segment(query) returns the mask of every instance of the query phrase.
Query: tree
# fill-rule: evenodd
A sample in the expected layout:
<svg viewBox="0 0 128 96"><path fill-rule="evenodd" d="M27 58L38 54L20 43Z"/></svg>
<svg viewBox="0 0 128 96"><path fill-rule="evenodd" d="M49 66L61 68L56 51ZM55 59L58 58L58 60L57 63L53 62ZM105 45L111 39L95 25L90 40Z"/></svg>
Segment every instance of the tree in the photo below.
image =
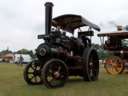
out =
<svg viewBox="0 0 128 96"><path fill-rule="evenodd" d="M32 50L24 49L25 48L21 49L14 53L21 54L29 54L33 59L35 56Z"/></svg>
<svg viewBox="0 0 128 96"><path fill-rule="evenodd" d="M14 53L10 50L7 49L0 52L0 54L1 56L9 53Z"/></svg>
<svg viewBox="0 0 128 96"><path fill-rule="evenodd" d="M19 50L15 53L20 54L29 54L29 50L27 49L23 49L25 48Z"/></svg>
<svg viewBox="0 0 128 96"><path fill-rule="evenodd" d="M92 46L96 49L98 53L99 59L101 59L101 60L106 58L110 56L112 54L109 54L109 52L105 50L100 46L102 45L96 44L92 44Z"/></svg>

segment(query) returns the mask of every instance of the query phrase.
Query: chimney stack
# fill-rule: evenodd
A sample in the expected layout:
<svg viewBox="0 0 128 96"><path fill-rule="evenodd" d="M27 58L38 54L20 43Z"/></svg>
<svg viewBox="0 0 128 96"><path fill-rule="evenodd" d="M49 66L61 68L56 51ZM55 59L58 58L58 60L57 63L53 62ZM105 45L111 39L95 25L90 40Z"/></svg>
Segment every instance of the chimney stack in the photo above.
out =
<svg viewBox="0 0 128 96"><path fill-rule="evenodd" d="M51 2L46 2L45 5L45 34L48 35L51 31L52 17L52 11L53 3Z"/></svg>

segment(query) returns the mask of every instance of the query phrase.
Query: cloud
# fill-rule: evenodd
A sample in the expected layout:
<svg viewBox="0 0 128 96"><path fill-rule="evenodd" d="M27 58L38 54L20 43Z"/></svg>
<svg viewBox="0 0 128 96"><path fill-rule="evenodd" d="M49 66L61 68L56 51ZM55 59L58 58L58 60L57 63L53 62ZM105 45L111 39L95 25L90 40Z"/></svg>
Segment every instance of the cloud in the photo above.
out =
<svg viewBox="0 0 128 96"><path fill-rule="evenodd" d="M8 47L12 50L17 50L22 48L35 49L38 45L38 44L42 42L42 40L38 40L37 37L38 34L44 34L44 4L47 0L0 0L0 27L0 50L2 50ZM53 16L55 17L62 14L72 13L73 14L79 14L81 15L92 22L93 22L99 25L102 29L102 31L115 30L111 23L111 21L115 22L118 24L124 24L122 25L128 24L128 5L127 7L128 1L126 0L50 0L48 1L52 1L54 3ZM99 42L97 38L96 37L96 41Z"/></svg>
<svg viewBox="0 0 128 96"><path fill-rule="evenodd" d="M33 0L3 0L5 1L0 1L0 27L1 25L0 32L0 42L1 50L6 48L7 47L8 47L13 50L16 50L22 48L28 48L33 49L35 48L34 44L37 40L36 41L37 34L42 32L43 27L41 11L42 10L41 6L38 7L39 4L40 6L40 2L41 1L37 0L38 2L38 3Z"/></svg>

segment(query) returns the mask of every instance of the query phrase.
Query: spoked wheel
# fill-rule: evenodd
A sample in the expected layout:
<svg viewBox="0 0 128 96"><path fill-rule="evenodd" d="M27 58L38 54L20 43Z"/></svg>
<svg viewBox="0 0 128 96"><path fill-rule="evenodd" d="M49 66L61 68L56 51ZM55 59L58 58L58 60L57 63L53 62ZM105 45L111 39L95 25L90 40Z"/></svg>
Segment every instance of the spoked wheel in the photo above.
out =
<svg viewBox="0 0 128 96"><path fill-rule="evenodd" d="M33 85L42 84L43 83L41 79L41 65L34 61L32 62L25 67L24 74L24 79L28 84Z"/></svg>
<svg viewBox="0 0 128 96"><path fill-rule="evenodd" d="M114 75L122 73L124 69L124 64L121 58L117 56L113 56L108 58L105 60L105 62L104 67L107 72L108 73L112 75Z"/></svg>
<svg viewBox="0 0 128 96"><path fill-rule="evenodd" d="M68 73L66 65L64 62L58 59L52 59L47 62L45 64L42 70L41 75L42 78L44 83L46 86L46 87L51 88L59 87L64 86L65 83L67 79L68 75Z"/></svg>
<svg viewBox="0 0 128 96"><path fill-rule="evenodd" d="M84 72L83 76L85 81L94 81L98 79L99 71L99 59L97 53L94 49L86 49L84 55L84 64L83 71L84 69L83 73Z"/></svg>

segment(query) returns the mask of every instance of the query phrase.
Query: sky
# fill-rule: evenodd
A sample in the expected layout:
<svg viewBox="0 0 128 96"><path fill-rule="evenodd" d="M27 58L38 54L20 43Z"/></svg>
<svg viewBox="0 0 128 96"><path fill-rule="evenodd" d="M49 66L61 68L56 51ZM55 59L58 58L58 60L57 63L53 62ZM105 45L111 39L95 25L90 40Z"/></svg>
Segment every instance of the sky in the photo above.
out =
<svg viewBox="0 0 128 96"><path fill-rule="evenodd" d="M124 25L122 26L128 25L128 8L127 3L128 5L128 0L0 0L0 50L4 50L8 48L13 51L16 51L20 49L25 48L32 50L33 50L44 40L41 40L37 39L37 35L42 34L44 34L44 23L45 17L44 19L45 13L44 6L45 2L49 1L54 3L53 12L53 17L64 14L77 14L81 15L90 21L100 26L102 32L112 31L116 30L116 25ZM95 36L92 40L99 44L99 39Z"/></svg>

